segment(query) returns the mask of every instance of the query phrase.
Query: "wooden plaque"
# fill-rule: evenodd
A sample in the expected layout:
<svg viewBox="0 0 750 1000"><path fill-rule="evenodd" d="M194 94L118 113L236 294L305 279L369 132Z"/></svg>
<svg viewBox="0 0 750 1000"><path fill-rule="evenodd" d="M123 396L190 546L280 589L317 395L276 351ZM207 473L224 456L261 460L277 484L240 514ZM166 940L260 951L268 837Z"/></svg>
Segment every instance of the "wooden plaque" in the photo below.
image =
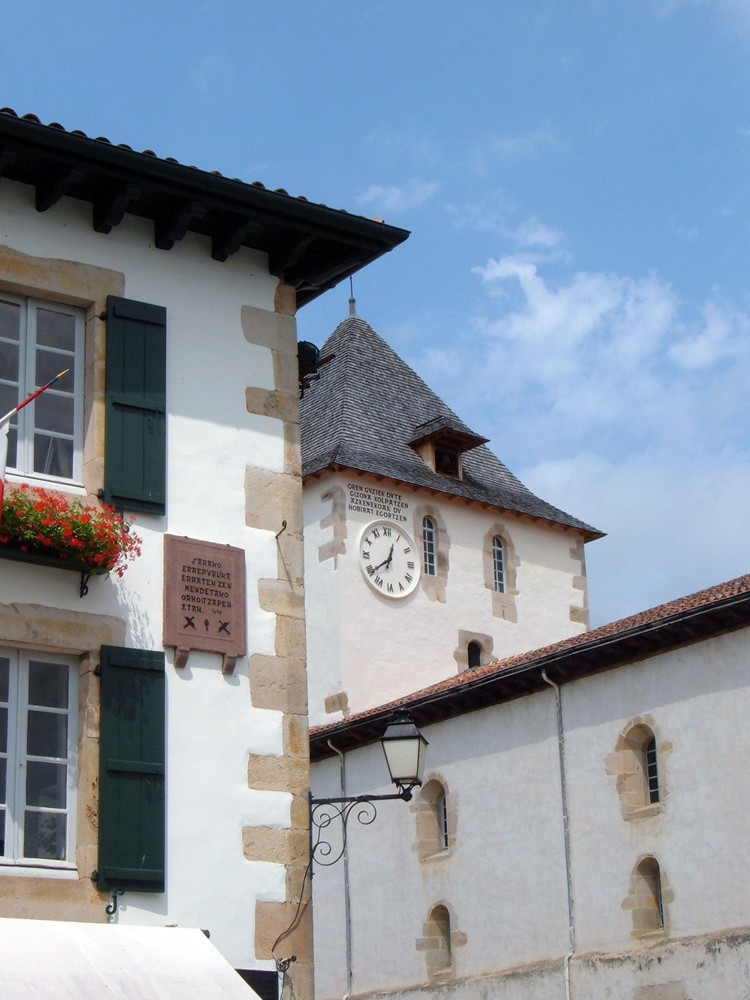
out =
<svg viewBox="0 0 750 1000"><path fill-rule="evenodd" d="M164 569L164 645L175 647L175 667L185 667L190 650L214 652L222 655L222 672L231 673L238 657L245 656L247 649L246 588L245 581L245 551L239 548L180 536L166 535Z"/></svg>

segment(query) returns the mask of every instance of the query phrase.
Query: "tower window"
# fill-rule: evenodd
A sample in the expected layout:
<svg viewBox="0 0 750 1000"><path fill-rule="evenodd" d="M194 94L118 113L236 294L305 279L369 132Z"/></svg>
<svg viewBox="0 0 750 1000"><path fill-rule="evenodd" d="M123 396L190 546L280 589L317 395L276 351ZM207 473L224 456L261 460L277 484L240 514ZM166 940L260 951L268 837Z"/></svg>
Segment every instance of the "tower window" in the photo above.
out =
<svg viewBox="0 0 750 1000"><path fill-rule="evenodd" d="M424 517L422 524L423 554L423 571L425 575L431 576L435 576L437 572L437 531L435 523L430 517Z"/></svg>
<svg viewBox="0 0 750 1000"><path fill-rule="evenodd" d="M493 576L494 590L498 593L505 593L505 564L503 540L498 536L494 536L492 542Z"/></svg>

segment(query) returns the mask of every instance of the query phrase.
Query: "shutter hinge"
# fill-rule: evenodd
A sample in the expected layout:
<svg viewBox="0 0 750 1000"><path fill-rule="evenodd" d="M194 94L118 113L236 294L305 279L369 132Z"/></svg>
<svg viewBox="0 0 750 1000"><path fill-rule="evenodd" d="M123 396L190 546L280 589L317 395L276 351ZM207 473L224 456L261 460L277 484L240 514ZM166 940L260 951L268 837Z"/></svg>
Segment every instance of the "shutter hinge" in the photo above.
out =
<svg viewBox="0 0 750 1000"><path fill-rule="evenodd" d="M94 675L98 677L101 677L102 673L101 664L97 664L94 668L93 671Z"/></svg>

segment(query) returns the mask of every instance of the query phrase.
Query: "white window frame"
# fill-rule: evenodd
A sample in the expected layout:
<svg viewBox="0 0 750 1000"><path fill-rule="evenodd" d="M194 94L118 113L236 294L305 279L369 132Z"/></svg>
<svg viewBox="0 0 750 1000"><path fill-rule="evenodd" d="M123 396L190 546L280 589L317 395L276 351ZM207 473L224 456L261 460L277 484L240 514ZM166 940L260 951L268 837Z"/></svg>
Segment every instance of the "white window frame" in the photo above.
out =
<svg viewBox="0 0 750 1000"><path fill-rule="evenodd" d="M19 296L0 290L0 300L19 306L19 340L18 381L2 380L2 385L18 386L16 403L20 403L39 386L36 381L36 347L37 314L40 309L58 312L73 318L75 322L75 343L73 353L60 351L60 366L53 374L70 367L74 369L64 378L72 381L73 403L73 435L72 476L68 478L33 470L35 402L30 403L11 420L11 428L17 428L16 462L8 467L9 474L38 485L53 487L62 484L83 485L83 472L84 408L83 404L85 316L82 310L51 300ZM7 340L0 336L0 351ZM71 384L68 380L64 391L71 392ZM52 387L48 392L53 394L60 389ZM56 353L53 349L45 347L45 351Z"/></svg>
<svg viewBox="0 0 750 1000"><path fill-rule="evenodd" d="M505 593L505 548L503 540L500 536L494 535L492 541L493 582L495 593Z"/></svg>
<svg viewBox="0 0 750 1000"><path fill-rule="evenodd" d="M0 705L8 710L7 752L0 753L0 757L6 758L5 821L5 852L0 856L0 872L7 868L29 869L71 869L75 863L75 851L78 739L78 680L79 666L77 658L60 654L23 649L0 648L0 657L10 659L8 702L0 701ZM65 816L65 856L60 859L24 857L24 826L26 809L26 785L27 763L37 761L59 764L64 760L66 767L66 807L28 807L30 811L52 812ZM67 754L65 758L39 756L27 753L28 691L29 663L33 660L41 660L68 668L68 703L66 709L44 708L45 712L67 716Z"/></svg>

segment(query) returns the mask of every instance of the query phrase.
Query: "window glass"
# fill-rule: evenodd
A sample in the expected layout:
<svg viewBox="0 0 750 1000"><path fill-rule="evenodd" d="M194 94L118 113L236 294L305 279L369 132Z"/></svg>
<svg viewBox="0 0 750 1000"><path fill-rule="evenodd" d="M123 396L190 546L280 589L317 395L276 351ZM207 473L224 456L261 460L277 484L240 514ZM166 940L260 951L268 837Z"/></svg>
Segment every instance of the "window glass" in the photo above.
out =
<svg viewBox="0 0 750 1000"><path fill-rule="evenodd" d="M65 757L67 742L67 716L34 710L29 710L28 717L27 740L27 753L34 756L51 757Z"/></svg>
<svg viewBox="0 0 750 1000"><path fill-rule="evenodd" d="M28 859L51 860L64 861L66 850L66 816L62 814L26 811L24 829L24 846L23 857Z"/></svg>
<svg viewBox="0 0 750 1000"><path fill-rule="evenodd" d="M423 572L427 575L436 575L436 562L437 534L434 521L429 517L424 517L423 522Z"/></svg>
<svg viewBox="0 0 750 1000"><path fill-rule="evenodd" d="M57 708L66 708L68 703L68 668L64 665L37 660L31 660L29 664L29 705Z"/></svg>
<svg viewBox="0 0 750 1000"><path fill-rule="evenodd" d="M502 539L498 536L494 536L492 545L493 557L493 578L494 588L496 592L501 593L505 592L504 550Z"/></svg>

